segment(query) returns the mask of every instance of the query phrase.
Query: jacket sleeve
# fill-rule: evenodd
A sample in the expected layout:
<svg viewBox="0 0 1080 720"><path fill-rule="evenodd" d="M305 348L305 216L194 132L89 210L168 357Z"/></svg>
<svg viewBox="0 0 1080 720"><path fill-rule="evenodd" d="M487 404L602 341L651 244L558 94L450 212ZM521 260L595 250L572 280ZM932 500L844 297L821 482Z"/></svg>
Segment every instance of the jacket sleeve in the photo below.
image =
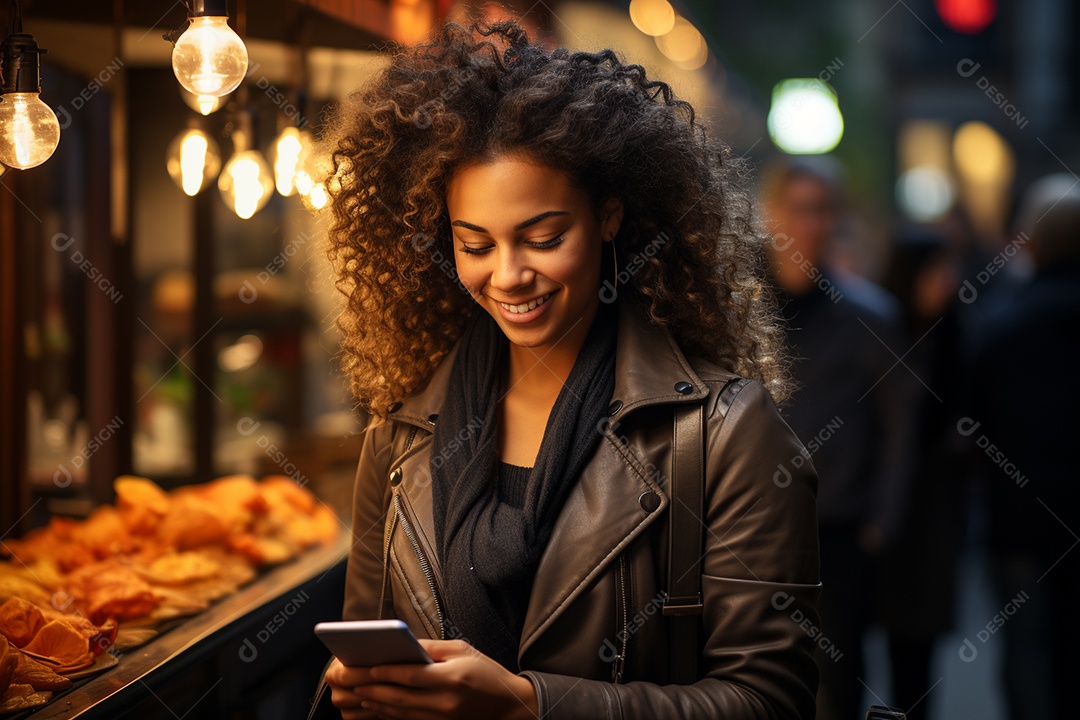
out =
<svg viewBox="0 0 1080 720"><path fill-rule="evenodd" d="M343 620L376 619L380 617L379 608L383 577L384 528L390 500L388 476L392 452L391 439L393 423L375 419L366 427L355 481L351 532L353 536L347 567ZM394 618L392 601L388 588L385 594L382 618Z"/></svg>
<svg viewBox="0 0 1080 720"><path fill-rule="evenodd" d="M650 720L654 718L687 719L814 718L818 674L813 654L816 643L826 648L827 640L820 635L817 605L819 594L816 504L817 475L804 447L783 420L761 383L752 382L740 391L724 419L714 412L709 420L706 454L705 547L702 578L704 639L702 680L688 686L635 682L619 684L533 671L521 673L532 681L538 694L540 716L552 720Z"/></svg>

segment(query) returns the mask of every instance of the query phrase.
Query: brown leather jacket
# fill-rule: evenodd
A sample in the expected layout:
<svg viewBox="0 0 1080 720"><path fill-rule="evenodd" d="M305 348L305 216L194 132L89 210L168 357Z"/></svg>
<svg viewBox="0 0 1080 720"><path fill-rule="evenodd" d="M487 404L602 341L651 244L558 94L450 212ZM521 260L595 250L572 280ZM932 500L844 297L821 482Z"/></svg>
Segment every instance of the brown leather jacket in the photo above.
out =
<svg viewBox="0 0 1080 720"><path fill-rule="evenodd" d="M734 376L711 362L686 358L667 331L647 322L639 304L620 300L615 389L610 407L611 425L563 506L536 574L519 649L519 666L536 687L542 719L569 720L683 718L814 718L817 674L812 651L823 639L818 628L817 477L802 445L780 416L761 383L745 384L724 413L718 407L719 392ZM425 389L407 398L386 423L373 423L366 432L356 480L353 527L356 540L349 558L344 619L402 618L419 637L453 637L444 626L439 599L441 571L433 544L430 471L432 437L457 345L436 370ZM705 554L703 558L700 681L684 686L670 684L669 621L660 611L666 582L666 478L670 471L673 404L706 402ZM693 390L681 395L673 387L684 380Z"/></svg>

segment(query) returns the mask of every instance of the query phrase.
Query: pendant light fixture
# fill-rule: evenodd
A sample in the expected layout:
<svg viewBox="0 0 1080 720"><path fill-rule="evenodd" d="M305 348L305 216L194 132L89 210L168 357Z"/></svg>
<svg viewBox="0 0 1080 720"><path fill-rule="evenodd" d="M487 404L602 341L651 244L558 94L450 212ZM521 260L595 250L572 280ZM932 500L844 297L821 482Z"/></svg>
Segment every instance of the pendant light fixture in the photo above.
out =
<svg viewBox="0 0 1080 720"><path fill-rule="evenodd" d="M38 47L33 35L22 32L21 13L16 1L12 32L4 40L1 47L3 82L0 99L0 163L13 168L26 169L38 166L50 158L59 143L60 129L55 113L40 98L40 55L46 52Z"/></svg>
<svg viewBox="0 0 1080 720"><path fill-rule="evenodd" d="M234 153L225 165L218 179L218 186L226 205L242 219L248 219L265 206L274 191L275 185L272 172L262 153L253 148L254 142L253 124L250 111L242 110L238 114L237 128L233 133Z"/></svg>
<svg viewBox="0 0 1080 720"><path fill-rule="evenodd" d="M313 212L319 211L326 207L330 198L324 182L316 182L307 171L302 170L297 173L296 180L296 186L303 205L309 210Z"/></svg>
<svg viewBox="0 0 1080 720"><path fill-rule="evenodd" d="M193 125L183 131L171 142L167 152L167 169L174 182L189 196L194 196L210 184L217 175L221 165L220 151L216 142L205 131Z"/></svg>
<svg viewBox="0 0 1080 720"><path fill-rule="evenodd" d="M311 138L310 133L291 125L285 127L274 142L274 173L277 190L282 196L291 196L297 192L297 176L303 166L311 147Z"/></svg>
<svg viewBox="0 0 1080 720"><path fill-rule="evenodd" d="M172 65L175 75L182 86L196 96L222 97L235 90L246 75L248 64L248 53L243 41L238 34L228 26L227 0L185 0L189 13L189 25L175 42L172 54Z"/></svg>

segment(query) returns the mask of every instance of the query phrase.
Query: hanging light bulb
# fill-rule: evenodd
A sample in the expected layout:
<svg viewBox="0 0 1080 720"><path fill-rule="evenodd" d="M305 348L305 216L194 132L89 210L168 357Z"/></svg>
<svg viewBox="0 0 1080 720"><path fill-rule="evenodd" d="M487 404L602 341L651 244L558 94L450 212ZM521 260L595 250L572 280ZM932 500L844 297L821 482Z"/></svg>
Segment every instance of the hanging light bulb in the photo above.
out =
<svg viewBox="0 0 1080 720"><path fill-rule="evenodd" d="M225 167L219 178L219 188L226 202L241 219L249 219L267 203L274 189L274 185L269 167L261 153L255 149L234 154Z"/></svg>
<svg viewBox="0 0 1080 720"><path fill-rule="evenodd" d="M171 142L167 152L167 169L174 182L189 196L195 196L211 182L220 169L220 152L216 142L197 126L183 131Z"/></svg>
<svg viewBox="0 0 1080 720"><path fill-rule="evenodd" d="M204 116L207 116L223 107L230 100L228 95L219 97L208 95L196 95L181 87L179 89L182 98L187 106Z"/></svg>
<svg viewBox="0 0 1080 720"><path fill-rule="evenodd" d="M15 24L17 29L3 41L2 48L4 82L0 99L0 163L16 169L26 169L38 166L50 158L59 143L60 129L55 113L40 98L40 54L46 52L39 48L32 35L21 33L21 19L17 14Z"/></svg>
<svg viewBox="0 0 1080 720"><path fill-rule="evenodd" d="M333 180L332 176L334 172L332 162L327 157L316 157L309 151L302 160L302 167L296 172L295 185L303 205L312 212L316 212L326 207L330 199L327 183Z"/></svg>
<svg viewBox="0 0 1080 720"><path fill-rule="evenodd" d="M312 183L308 192L301 195L301 201L306 208L314 212L321 210L328 204L330 198L325 183L320 182L318 183Z"/></svg>
<svg viewBox="0 0 1080 720"><path fill-rule="evenodd" d="M190 0L190 14L189 25L176 41L172 53L172 64L175 76L184 88L197 96L221 97L235 90L244 78L248 68L248 53L242 39L229 27L226 0Z"/></svg>
<svg viewBox="0 0 1080 720"><path fill-rule="evenodd" d="M250 115L245 112L240 115L239 127L233 134L235 153L225 165L218 179L219 189L226 204L242 219L248 219L266 205L274 190L273 175L264 157L258 150L250 149L251 139L253 135Z"/></svg>
<svg viewBox="0 0 1080 720"><path fill-rule="evenodd" d="M298 189L296 183L297 177L309 151L311 143L310 134L293 126L285 128L278 137L274 146L274 172L277 191L284 196L290 196L296 193Z"/></svg>

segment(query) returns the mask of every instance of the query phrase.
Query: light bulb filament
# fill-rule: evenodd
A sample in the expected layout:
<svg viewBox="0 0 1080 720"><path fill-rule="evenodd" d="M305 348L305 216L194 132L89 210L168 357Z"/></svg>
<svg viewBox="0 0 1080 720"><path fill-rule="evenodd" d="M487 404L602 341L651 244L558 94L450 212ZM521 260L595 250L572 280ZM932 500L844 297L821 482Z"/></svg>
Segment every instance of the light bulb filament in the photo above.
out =
<svg viewBox="0 0 1080 720"><path fill-rule="evenodd" d="M295 181L303 147L296 134L283 134L277 143L274 167L277 191L285 197L291 195L296 191Z"/></svg>
<svg viewBox="0 0 1080 720"><path fill-rule="evenodd" d="M230 170L234 185L234 208L237 215L243 219L251 218L259 208L259 203L263 196L263 189L259 179L260 169L257 163L252 160L244 158L236 161L232 166Z"/></svg>
<svg viewBox="0 0 1080 720"><path fill-rule="evenodd" d="M195 196L202 188L207 157L208 142L203 135L196 133L191 133L182 141L180 162L181 166L182 188L187 195Z"/></svg>

